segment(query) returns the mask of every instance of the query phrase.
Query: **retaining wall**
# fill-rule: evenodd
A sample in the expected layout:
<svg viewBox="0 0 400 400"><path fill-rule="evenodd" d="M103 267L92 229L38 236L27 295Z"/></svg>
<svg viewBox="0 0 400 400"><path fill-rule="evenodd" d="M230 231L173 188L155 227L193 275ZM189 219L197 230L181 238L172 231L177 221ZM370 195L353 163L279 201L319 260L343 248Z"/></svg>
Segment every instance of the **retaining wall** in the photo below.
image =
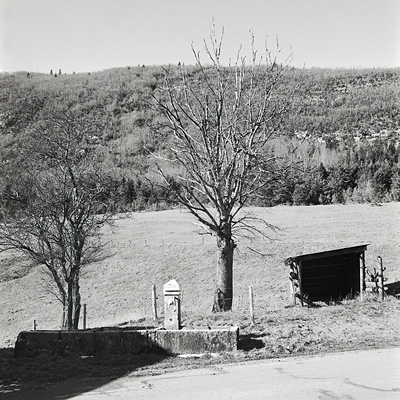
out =
<svg viewBox="0 0 400 400"><path fill-rule="evenodd" d="M219 328L203 330L185 330L137 329L131 328L91 330L61 331L24 331L19 334L15 346L15 357L34 357L45 352L61 355L76 354L87 356L106 354L137 354L143 352L163 352L169 354L185 354L214 353L237 350L239 327Z"/></svg>

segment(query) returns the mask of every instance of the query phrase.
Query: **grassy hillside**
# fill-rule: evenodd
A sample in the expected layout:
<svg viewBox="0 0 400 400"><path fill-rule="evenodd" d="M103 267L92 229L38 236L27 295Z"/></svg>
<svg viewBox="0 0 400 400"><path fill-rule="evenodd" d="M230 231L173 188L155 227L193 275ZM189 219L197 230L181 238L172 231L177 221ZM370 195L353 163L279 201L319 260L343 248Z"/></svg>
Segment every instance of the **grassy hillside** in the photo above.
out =
<svg viewBox="0 0 400 400"><path fill-rule="evenodd" d="M41 117L44 112L62 110L82 110L101 119L106 117L109 123L102 134L112 147L112 154L114 161L140 151L132 140L119 149L121 140L135 136L138 143L146 133L145 121L149 114L147 96L153 93L156 88L163 86L164 72L161 66L117 68L89 74L75 74L54 76L49 74L0 73L0 101L2 112L0 116L1 135L18 133ZM400 122L398 110L400 83L400 69L304 69L287 69L282 84L286 89L292 89L301 81L294 98L296 107L291 114L288 129L290 133L334 141L337 137L346 138L371 138L381 135L398 137ZM187 69L190 80L199 81L199 69L189 66ZM179 82L179 66L166 66L172 78Z"/></svg>
<svg viewBox="0 0 400 400"><path fill-rule="evenodd" d="M201 230L189 214L178 209L169 211L137 213L118 217L114 228L105 230L105 242L109 242L110 258L86 268L81 279L82 302L87 304L89 327L130 323L153 325L151 303L151 287L154 283L158 289L160 319L157 323L162 324L162 285L172 278L177 279L183 290L183 323L187 327L232 324L241 326L244 332L256 332L266 344L265 350L272 354L285 353L287 345L294 352L306 351L306 342L314 343L312 348L335 348L342 342L342 346L374 345L395 343L398 338L400 303L393 298L382 304L370 298L364 305L355 300L339 305L314 309L285 307L290 305L288 271L283 261L290 256L367 243L366 263L369 269L377 265L377 257L382 256L389 282L400 282L399 230L400 203L389 203L381 206L363 205L332 205L328 206L255 208L249 210L280 228L275 233L271 232L271 242L259 238L239 238L234 267L235 297L233 311L222 315L211 314L215 259L215 238L198 234ZM2 253L0 283L0 347L12 347L19 331L32 329L35 318L39 329L58 329L61 321L61 306L49 290L45 276L38 267L28 270L24 263L11 262L8 255ZM256 327L250 327L248 317L248 288L251 284L254 288Z"/></svg>
<svg viewBox="0 0 400 400"><path fill-rule="evenodd" d="M400 128L399 100L400 96L400 69L340 70L313 69L307 70L286 69L280 92L286 93L299 84L299 88L294 97L294 107L282 128L285 136L283 147L296 146L302 141L302 147L298 153L299 160L316 168L322 163L326 170L303 173L299 171L295 176L286 177L283 185L286 189L267 187L263 202L255 205L296 204L319 204L353 202L396 201L400 199L400 171L398 156L398 144ZM73 112L95 121L101 127L95 139L100 148L102 162L110 177L109 195L115 208L120 211L134 211L158 207L159 202L165 202L166 193L157 193L147 179L154 176L154 160L149 151L162 151L166 144L151 133L146 123L154 118L147 101L157 88L163 85L163 68L142 66L113 69L89 74L52 75L30 73L0 74L0 196L8 178L18 179L21 161L25 155L19 150L28 132L51 113ZM188 66L190 80L199 80L199 70ZM178 66L169 66L172 75L178 81L179 71Z"/></svg>

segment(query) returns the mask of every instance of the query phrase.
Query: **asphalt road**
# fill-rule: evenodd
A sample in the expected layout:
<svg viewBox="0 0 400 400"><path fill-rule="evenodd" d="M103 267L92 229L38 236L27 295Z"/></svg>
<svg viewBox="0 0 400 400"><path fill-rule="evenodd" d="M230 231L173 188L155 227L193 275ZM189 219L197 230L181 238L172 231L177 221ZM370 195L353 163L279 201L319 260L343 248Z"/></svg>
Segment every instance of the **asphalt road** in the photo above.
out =
<svg viewBox="0 0 400 400"><path fill-rule="evenodd" d="M400 400L400 348L347 352L314 356L267 360L238 364L220 365L208 368L171 373L152 377L122 377L90 391L82 392L76 386L75 393L53 394L50 398L57 399L103 400L107 399L132 400L163 399L168 400L223 399L263 399L332 400L336 399L351 400L355 399L366 400ZM41 395L37 391L34 398L48 398L49 393Z"/></svg>

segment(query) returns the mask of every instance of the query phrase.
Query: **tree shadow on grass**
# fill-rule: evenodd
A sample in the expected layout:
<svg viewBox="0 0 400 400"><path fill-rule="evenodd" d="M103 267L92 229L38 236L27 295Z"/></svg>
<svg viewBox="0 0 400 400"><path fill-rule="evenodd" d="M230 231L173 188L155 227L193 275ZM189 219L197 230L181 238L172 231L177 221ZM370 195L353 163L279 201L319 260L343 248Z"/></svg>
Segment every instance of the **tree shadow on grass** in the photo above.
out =
<svg viewBox="0 0 400 400"><path fill-rule="evenodd" d="M238 348L239 350L248 351L255 349L260 349L266 346L262 338L266 336L266 334L256 334L253 333L249 334L239 335Z"/></svg>
<svg viewBox="0 0 400 400"><path fill-rule="evenodd" d="M136 354L83 357L77 355L65 357L53 354L45 353L35 358L14 358L14 349L10 348L0 349L0 399L21 400L36 399L51 400L59 398L67 399L100 387L114 380L145 367L157 364L169 356L161 351L157 352Z"/></svg>

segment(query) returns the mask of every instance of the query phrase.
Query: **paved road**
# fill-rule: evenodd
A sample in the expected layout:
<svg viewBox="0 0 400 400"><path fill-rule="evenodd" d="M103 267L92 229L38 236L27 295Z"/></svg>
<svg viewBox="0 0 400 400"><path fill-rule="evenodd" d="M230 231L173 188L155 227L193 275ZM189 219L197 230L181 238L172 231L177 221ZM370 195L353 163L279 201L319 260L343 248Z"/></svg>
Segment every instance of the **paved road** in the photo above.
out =
<svg viewBox="0 0 400 400"><path fill-rule="evenodd" d="M132 400L163 399L167 400L224 399L268 399L327 400L341 399L346 400L387 400L400 400L400 348L386 349L328 354L327 355L267 360L240 364L220 365L209 368L172 373L153 377L123 377L90 391L81 394L55 395L52 399L99 400Z"/></svg>

